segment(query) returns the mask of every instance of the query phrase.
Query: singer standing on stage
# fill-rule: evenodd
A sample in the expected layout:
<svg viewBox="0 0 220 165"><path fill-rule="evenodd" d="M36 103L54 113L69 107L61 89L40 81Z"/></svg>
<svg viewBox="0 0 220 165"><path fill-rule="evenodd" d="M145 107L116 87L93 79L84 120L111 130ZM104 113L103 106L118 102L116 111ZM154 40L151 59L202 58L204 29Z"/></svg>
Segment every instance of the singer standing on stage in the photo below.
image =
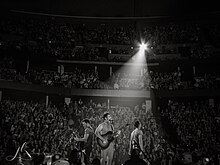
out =
<svg viewBox="0 0 220 165"><path fill-rule="evenodd" d="M105 138L104 139L102 135L103 135L110 131L114 132L114 128L112 124L111 123L112 119L111 115L107 112L106 111L103 115L103 120L105 121L100 124L99 125L95 131L95 135L100 139L104 142L102 143L108 143L108 142ZM107 165L112 165L112 163L114 152L114 141L112 141L106 149L101 149L101 165L105 165L106 161L107 163Z"/></svg>

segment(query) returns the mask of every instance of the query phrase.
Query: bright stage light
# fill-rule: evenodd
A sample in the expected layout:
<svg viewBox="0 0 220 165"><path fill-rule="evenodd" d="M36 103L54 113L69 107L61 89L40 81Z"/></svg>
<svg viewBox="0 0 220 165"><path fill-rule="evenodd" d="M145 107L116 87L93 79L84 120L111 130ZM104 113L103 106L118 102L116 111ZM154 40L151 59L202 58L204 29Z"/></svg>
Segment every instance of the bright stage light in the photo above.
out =
<svg viewBox="0 0 220 165"><path fill-rule="evenodd" d="M142 50L146 50L147 49L147 45L143 43L141 44L140 45L140 49Z"/></svg>
<svg viewBox="0 0 220 165"><path fill-rule="evenodd" d="M146 43L140 43L139 46L140 51L144 51L148 49L148 44Z"/></svg>

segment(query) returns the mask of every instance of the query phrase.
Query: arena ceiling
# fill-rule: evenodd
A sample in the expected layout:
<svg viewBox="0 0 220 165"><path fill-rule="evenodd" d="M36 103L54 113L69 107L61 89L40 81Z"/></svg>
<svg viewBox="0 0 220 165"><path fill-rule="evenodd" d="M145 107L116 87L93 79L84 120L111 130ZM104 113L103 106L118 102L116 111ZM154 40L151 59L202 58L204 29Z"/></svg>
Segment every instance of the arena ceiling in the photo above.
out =
<svg viewBox="0 0 220 165"><path fill-rule="evenodd" d="M140 17L159 16L163 16L184 15L201 13L216 12L220 11L219 6L217 4L217 0L201 1L203 0L156 0L98 0L1 0L0 4L1 10L12 10L10 9L18 10L27 11L48 13L57 14L63 14L79 16L106 17L118 17L116 16L125 17Z"/></svg>

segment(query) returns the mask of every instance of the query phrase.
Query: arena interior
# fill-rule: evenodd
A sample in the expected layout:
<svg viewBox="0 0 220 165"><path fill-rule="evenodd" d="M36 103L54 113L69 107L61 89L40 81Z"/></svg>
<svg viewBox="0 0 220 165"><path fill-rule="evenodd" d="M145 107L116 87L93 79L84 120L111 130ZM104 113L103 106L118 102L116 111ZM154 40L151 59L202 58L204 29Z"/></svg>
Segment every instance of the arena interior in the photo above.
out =
<svg viewBox="0 0 220 165"><path fill-rule="evenodd" d="M217 6L214 2L197 2L169 0L165 2L158 0L152 2L140 0L83 1L57 0L21 1L1 1L0 29L0 161L1 165L67 165L76 165L69 160L74 158L73 151L76 144L71 137L73 132L77 132L78 136L83 136L84 130L81 121L88 118L94 131L103 120L103 113L109 112L112 117L115 130L120 129L121 133L115 140L114 145L115 149L112 165L122 165L131 158L128 154L130 135L134 127L134 123L137 119L142 123L144 155L146 164L159 165L220 165L220 22L220 13ZM89 160L95 165L95 160L100 160L101 149L94 137L92 144L92 150ZM56 162L57 158L64 162ZM80 159L78 155L75 159Z"/></svg>

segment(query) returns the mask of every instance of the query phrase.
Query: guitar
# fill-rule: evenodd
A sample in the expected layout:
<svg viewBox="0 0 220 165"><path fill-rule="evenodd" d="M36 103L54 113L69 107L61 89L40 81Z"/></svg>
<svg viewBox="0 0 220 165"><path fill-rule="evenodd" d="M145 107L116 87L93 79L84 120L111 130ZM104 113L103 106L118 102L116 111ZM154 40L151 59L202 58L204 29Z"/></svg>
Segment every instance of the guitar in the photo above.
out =
<svg viewBox="0 0 220 165"><path fill-rule="evenodd" d="M109 147L110 143L114 141L115 138L119 136L121 132L120 129L122 129L130 124L125 124L125 125L119 128L117 132L116 130L114 133L112 131L108 131L108 132L102 135L101 136L108 142L104 143L100 138L97 137L97 141L98 145L102 148L100 149L105 149Z"/></svg>

